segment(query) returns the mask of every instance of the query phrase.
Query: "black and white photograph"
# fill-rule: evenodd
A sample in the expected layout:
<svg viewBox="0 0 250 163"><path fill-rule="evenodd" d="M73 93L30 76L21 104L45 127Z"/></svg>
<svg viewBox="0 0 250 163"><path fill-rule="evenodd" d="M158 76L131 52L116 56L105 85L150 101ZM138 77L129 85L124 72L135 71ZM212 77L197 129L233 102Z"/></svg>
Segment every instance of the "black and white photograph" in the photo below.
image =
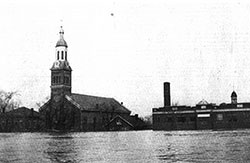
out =
<svg viewBox="0 0 250 163"><path fill-rule="evenodd" d="M0 163L83 163L87 162L116 163L176 162L180 163L207 162L250 162L250 1L240 0L87 0L36 0L1 0L0 5L0 158Z"/></svg>

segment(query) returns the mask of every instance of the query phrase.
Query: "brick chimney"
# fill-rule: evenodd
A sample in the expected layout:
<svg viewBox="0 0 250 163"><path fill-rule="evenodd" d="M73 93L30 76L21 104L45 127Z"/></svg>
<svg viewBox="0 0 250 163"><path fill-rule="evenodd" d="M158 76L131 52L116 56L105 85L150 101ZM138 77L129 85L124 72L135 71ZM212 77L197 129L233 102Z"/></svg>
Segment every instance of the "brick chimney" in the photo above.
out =
<svg viewBox="0 0 250 163"><path fill-rule="evenodd" d="M170 83L168 82L164 82L164 107L169 106L171 106L170 89Z"/></svg>

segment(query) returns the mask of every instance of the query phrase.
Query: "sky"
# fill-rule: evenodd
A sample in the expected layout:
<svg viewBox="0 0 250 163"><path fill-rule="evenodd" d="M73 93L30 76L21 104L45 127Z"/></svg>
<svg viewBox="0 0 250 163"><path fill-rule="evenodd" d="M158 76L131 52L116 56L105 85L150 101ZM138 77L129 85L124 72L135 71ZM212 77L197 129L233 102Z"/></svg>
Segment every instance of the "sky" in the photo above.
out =
<svg viewBox="0 0 250 163"><path fill-rule="evenodd" d="M163 82L171 82L171 102L181 105L195 105L204 98L209 102L219 104L223 102L230 103L230 95L234 89L238 96L238 102L250 102L250 2L238 0L221 0L217 1L197 0L184 1L178 0L125 0L91 0L53 1L9 0L0 2L0 47L1 52L0 67L1 78L0 83L0 89L6 91L18 91L16 99L21 101L23 106L37 108L36 103L45 101L50 94L50 69L55 59L55 45L59 37L60 25L64 27L64 37L68 45L68 60L73 70L72 75L72 92L105 97L112 97L121 102L136 115L143 116L150 115L153 107L163 107Z"/></svg>

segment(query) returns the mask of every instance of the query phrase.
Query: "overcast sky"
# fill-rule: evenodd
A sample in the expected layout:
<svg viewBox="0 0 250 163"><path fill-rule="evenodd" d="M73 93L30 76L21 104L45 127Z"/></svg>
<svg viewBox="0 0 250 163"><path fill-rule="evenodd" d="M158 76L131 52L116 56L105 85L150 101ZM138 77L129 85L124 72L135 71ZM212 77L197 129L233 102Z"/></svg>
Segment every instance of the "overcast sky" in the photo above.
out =
<svg viewBox="0 0 250 163"><path fill-rule="evenodd" d="M194 105L203 99L213 103L230 102L231 91L235 90L238 95L238 101L243 102L250 101L250 2L233 0L229 2L225 0L215 1L199 0L195 1L145 0L121 0L57 1L45 1L9 0L0 2L0 47L1 52L0 67L1 78L0 83L0 89L7 91L17 90L20 94L19 98L25 107L36 107L35 103L43 100L50 95L50 69L55 59L55 45L59 37L60 26L63 25L66 40L68 44L68 60L73 70L72 75L72 92L77 93L115 98L133 112L142 116L150 115L153 107L163 107L163 82L167 81L171 83L171 101L183 105Z"/></svg>

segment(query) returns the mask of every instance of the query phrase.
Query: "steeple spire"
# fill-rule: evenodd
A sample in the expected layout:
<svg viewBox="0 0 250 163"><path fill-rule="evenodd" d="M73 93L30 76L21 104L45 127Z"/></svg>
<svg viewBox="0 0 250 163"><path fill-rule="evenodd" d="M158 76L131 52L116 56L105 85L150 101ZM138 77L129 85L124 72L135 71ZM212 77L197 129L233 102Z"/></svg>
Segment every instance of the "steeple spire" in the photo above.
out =
<svg viewBox="0 0 250 163"><path fill-rule="evenodd" d="M64 33L63 27L61 26L60 25L61 28L59 34L60 34L60 38L62 38Z"/></svg>
<svg viewBox="0 0 250 163"><path fill-rule="evenodd" d="M68 47L66 41L64 39L63 34L64 36L64 31L62 26L59 28L61 28L59 33L60 35L60 37L58 41L57 42L56 47L61 46L63 46L67 48Z"/></svg>

